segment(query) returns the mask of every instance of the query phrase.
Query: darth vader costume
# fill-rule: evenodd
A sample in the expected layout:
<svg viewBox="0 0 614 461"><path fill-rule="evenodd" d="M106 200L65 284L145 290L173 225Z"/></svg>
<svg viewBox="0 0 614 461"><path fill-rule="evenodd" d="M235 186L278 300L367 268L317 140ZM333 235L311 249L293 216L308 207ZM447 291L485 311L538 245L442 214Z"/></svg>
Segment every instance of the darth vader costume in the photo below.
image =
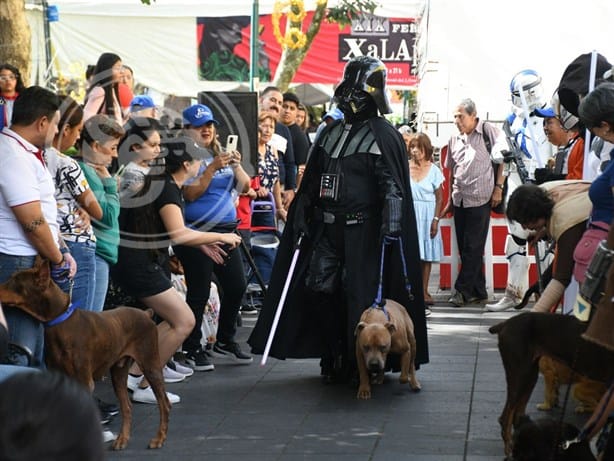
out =
<svg viewBox="0 0 614 461"><path fill-rule="evenodd" d="M406 307L414 323L417 346L416 366L428 362L428 349L417 232L410 186L406 148L398 131L385 119L377 115L391 112L385 92L386 68L378 59L364 56L353 59L345 67L343 80L335 91L334 99L345 118L326 127L315 141L310 153L302 183L291 205L262 309L248 342L254 354L263 353L298 240L301 235L298 258L270 352L274 358L321 358L322 372L325 376L350 377L355 367L354 330L364 309L374 304L380 285L380 263L384 251L382 297L393 299ZM398 362L393 357L388 366L396 371ZM385 236L396 239L382 246Z"/></svg>

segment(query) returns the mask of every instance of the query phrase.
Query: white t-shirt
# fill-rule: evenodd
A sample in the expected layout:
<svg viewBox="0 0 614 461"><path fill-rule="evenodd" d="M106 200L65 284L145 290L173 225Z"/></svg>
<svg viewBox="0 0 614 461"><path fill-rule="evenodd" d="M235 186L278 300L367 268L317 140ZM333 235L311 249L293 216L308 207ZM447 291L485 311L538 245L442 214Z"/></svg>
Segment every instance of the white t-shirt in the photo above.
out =
<svg viewBox="0 0 614 461"><path fill-rule="evenodd" d="M53 180L48 170L34 154L39 150L33 145L8 128L4 128L0 134L0 252L11 255L26 256L32 256L37 254L35 247L31 244L22 227L16 219L11 207L39 201L43 215L48 223L55 241L58 241L57 210L56 201L54 196L55 190Z"/></svg>

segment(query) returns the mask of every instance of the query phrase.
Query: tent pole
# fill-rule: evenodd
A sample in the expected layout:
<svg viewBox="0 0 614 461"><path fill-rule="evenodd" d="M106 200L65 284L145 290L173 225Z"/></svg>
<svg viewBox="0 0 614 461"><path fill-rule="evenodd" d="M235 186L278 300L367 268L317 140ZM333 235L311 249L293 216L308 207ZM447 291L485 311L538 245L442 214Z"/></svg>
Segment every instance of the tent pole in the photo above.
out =
<svg viewBox="0 0 614 461"><path fill-rule="evenodd" d="M48 13L49 8L47 0L42 0L43 14L44 37L45 47L45 64L46 62L44 80L46 83L48 80L48 73L50 72L51 60L51 48L50 29Z"/></svg>
<svg viewBox="0 0 614 461"><path fill-rule="evenodd" d="M259 30L259 4L258 0L253 1L251 20L250 49L251 53L250 60L250 91L257 91L258 67L258 57L259 39L258 34Z"/></svg>

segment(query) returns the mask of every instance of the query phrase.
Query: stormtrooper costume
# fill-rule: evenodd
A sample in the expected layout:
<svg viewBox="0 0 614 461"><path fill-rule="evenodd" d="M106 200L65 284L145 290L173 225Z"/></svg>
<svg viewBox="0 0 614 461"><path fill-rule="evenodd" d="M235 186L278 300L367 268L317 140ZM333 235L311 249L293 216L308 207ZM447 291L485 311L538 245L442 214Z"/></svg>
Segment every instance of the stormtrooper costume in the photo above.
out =
<svg viewBox="0 0 614 461"><path fill-rule="evenodd" d="M538 117L533 111L546 105L540 75L533 70L523 70L515 75L510 84L510 89L513 108L505 123L509 126L509 133L522 153L522 161L524 165L520 167L517 162L507 162L505 171L508 187L506 201L510 197L514 190L523 183L522 177L534 182L536 168L544 168L553 154L553 147L548 141L543 129L543 118ZM508 221L508 233L505 247L506 257L508 261L508 279L504 295L498 302L485 305L488 311L503 311L518 305L528 287L528 278L529 260L527 256L527 239L531 233L515 222ZM538 249L541 272L549 265L551 259L545 242L540 242Z"/></svg>

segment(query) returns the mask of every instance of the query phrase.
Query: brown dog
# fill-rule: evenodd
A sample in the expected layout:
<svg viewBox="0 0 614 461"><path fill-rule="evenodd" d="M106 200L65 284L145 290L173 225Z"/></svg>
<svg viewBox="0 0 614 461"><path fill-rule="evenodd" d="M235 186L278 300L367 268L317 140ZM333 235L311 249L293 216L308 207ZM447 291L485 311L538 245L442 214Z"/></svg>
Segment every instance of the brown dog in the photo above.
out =
<svg viewBox="0 0 614 461"><path fill-rule="evenodd" d="M607 389L604 383L592 380L573 372L569 367L547 356L542 356L539 360L539 371L544 377L544 402L537 405L537 409L544 411L548 411L559 405L559 387L564 384L573 386L571 394L578 404L575 408L575 413L589 413L593 412L602 396Z"/></svg>
<svg viewBox="0 0 614 461"><path fill-rule="evenodd" d="M117 450L125 448L129 440L132 412L126 384L129 368L134 358L150 384L157 399L160 413L160 424L157 434L149 443L149 448L161 448L167 436L170 404L164 388L161 362L159 357L157 328L151 317L151 313L128 307L123 307L99 313L76 309L71 313L72 305L69 306L69 297L52 281L48 262L38 257L34 268L14 273L9 280L0 285L0 303L19 308L41 322L48 322L67 314L66 319L52 326L45 326L46 363L49 368L60 370L93 391L95 379L100 379L110 369L114 389L119 402L122 418L121 430L112 447Z"/></svg>
<svg viewBox="0 0 614 461"><path fill-rule="evenodd" d="M401 384L409 383L411 389L418 392L421 387L415 375L416 344L413 323L405 308L396 302L386 298L384 308L369 307L364 311L355 330L356 342L356 358L360 380L357 398L362 399L371 399L370 376L374 376L373 382L380 385L383 381L385 366L388 353L399 354L401 358L401 372L399 380Z"/></svg>
<svg viewBox="0 0 614 461"><path fill-rule="evenodd" d="M614 375L614 353L586 340L581 337L587 326L573 316L557 314L531 312L520 314L491 327L489 333L498 334L498 345L506 376L507 392L505 405L499 419L506 455L511 456L512 440L512 427L525 413L527 405L538 378L538 359L545 354L574 369L576 373L604 383L608 382Z"/></svg>

